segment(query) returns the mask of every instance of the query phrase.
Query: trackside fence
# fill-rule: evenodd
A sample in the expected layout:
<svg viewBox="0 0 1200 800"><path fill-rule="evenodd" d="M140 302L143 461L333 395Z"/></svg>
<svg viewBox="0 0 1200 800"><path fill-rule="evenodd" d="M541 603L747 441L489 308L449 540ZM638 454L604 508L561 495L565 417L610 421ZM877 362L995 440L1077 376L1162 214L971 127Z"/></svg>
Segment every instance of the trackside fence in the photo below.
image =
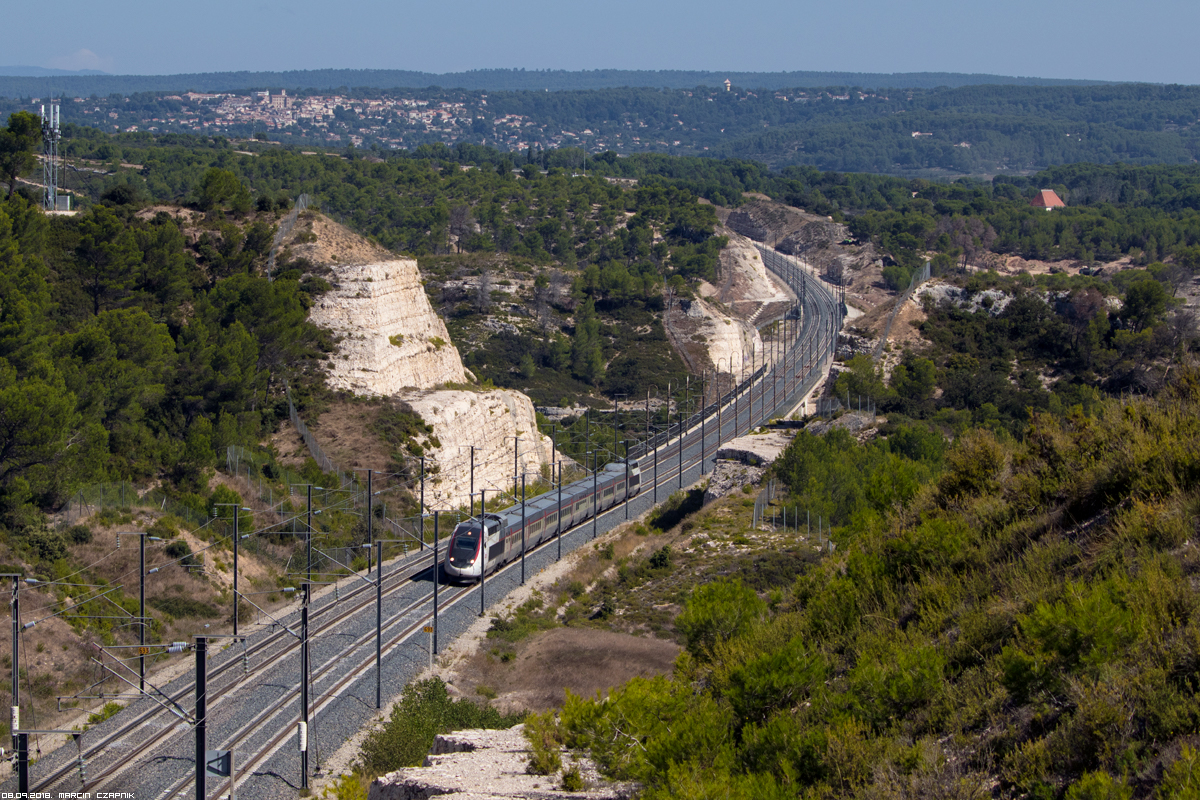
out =
<svg viewBox="0 0 1200 800"><path fill-rule="evenodd" d="M310 199L309 194L301 194L297 199L294 207L282 221L272 243L268 258L267 273L268 279L273 281L273 277L275 269L277 252L283 241L294 227L300 214L308 208Z"/></svg>
<svg viewBox="0 0 1200 800"><path fill-rule="evenodd" d="M888 340L893 323L899 311L912 296L918 286L931 277L931 263L927 260L923 267L914 273L906 290L898 297L895 305L889 316L882 334L873 352L873 358L877 361L881 358L884 347Z"/></svg>

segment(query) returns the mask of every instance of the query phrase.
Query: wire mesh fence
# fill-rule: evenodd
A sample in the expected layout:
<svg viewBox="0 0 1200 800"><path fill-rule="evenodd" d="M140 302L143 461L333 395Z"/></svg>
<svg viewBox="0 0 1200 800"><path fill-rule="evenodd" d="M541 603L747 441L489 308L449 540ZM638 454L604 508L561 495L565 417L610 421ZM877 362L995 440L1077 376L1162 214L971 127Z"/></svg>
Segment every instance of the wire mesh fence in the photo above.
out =
<svg viewBox="0 0 1200 800"><path fill-rule="evenodd" d="M878 361L882 355L883 349L886 343L895 319L899 311L912 296L918 286L931 277L931 263L927 260L923 267L914 273L907 288L897 300L895 305L889 316L880 338L874 349L873 356L874 360Z"/></svg>
<svg viewBox="0 0 1200 800"><path fill-rule="evenodd" d="M298 413L292 399L290 388L285 383L285 391L287 398L290 418L294 426L301 436L309 451L320 468L325 473L337 476L340 488L351 486L357 487L357 477L352 473L343 471L327 456Z"/></svg>
<svg viewBox="0 0 1200 800"><path fill-rule="evenodd" d="M877 410L875 400L871 395L852 395L848 393L840 397L832 396L814 399L814 417L830 419L836 416L841 412L856 413L868 424L874 424L877 419Z"/></svg>
<svg viewBox="0 0 1200 800"><path fill-rule="evenodd" d="M301 194L297 199L293 208L280 224L279 228L273 240L271 249L268 256L267 275L269 280L273 280L276 262L277 252L282 242L294 227L300 214L308 208L310 199L308 194Z"/></svg>
<svg viewBox="0 0 1200 800"><path fill-rule="evenodd" d="M131 510L135 508L154 509L177 516L193 527L203 525L208 519L193 507L159 489L152 489L142 492L131 482L104 482L81 487L71 496L63 509L63 517L68 524L73 524L106 510Z"/></svg>
<svg viewBox="0 0 1200 800"><path fill-rule="evenodd" d="M832 541L826 520L819 514L815 515L809 510L787 503L788 493L786 485L778 479L770 478L763 485L755 499L752 528L758 531L791 532L804 535L807 540L822 550L832 553L836 548L836 543Z"/></svg>

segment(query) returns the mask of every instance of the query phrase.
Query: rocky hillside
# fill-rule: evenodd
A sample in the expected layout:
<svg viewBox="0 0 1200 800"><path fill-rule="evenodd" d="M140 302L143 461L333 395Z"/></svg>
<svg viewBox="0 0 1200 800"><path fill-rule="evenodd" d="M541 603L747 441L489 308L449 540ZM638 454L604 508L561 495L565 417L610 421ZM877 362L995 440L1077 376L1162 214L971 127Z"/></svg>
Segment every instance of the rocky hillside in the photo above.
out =
<svg viewBox="0 0 1200 800"><path fill-rule="evenodd" d="M310 320L339 334L338 352L327 372L330 386L359 394L392 396L407 389L425 389L449 383L465 383L466 373L457 351L449 342L449 334L443 322L434 312L423 291L416 260L394 258L358 265L339 265L334 270L334 287L317 301L310 312Z"/></svg>
<svg viewBox="0 0 1200 800"><path fill-rule="evenodd" d="M285 242L291 258L302 258L332 286L310 309L310 320L338 335L337 348L327 367L328 384L359 396L381 396L403 400L433 429L425 439L428 454L441 469L427 487L430 506L453 507L469 505L470 447L475 447L475 484L477 488L510 488L512 483L514 438L521 437L520 470L537 474L555 458L548 438L537 433L535 411L528 396L513 390L482 390L465 368L442 319L434 311L426 295L416 261L396 256L324 218L307 212Z"/></svg>
<svg viewBox="0 0 1200 800"><path fill-rule="evenodd" d="M814 214L778 202L761 195L753 195L751 201L735 210L719 210L719 215L728 229L749 239L772 245L781 252L800 257L828 278L842 278L848 285L848 301L859 300L856 304L869 308L887 300L891 295L881 291L880 279L884 258L871 243L861 244L855 242L846 225L834 222L831 218Z"/></svg>

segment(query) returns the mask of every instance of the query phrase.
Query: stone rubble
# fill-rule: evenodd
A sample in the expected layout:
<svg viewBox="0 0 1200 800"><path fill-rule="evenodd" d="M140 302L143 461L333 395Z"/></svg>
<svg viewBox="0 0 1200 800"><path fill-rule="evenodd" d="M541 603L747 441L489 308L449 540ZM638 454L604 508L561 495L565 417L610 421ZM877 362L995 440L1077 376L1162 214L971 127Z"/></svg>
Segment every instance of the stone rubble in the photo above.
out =
<svg viewBox="0 0 1200 800"><path fill-rule="evenodd" d="M721 447L717 452L715 465L706 488L703 503L707 504L747 485L759 484L768 467L778 458L794 438L794 430L772 430L761 434L752 434L733 439Z"/></svg>
<svg viewBox="0 0 1200 800"><path fill-rule="evenodd" d="M523 734L523 724L507 730L468 730L437 736L430 754L422 767L402 769L377 778L371 785L367 800L425 800L434 796L448 800L503 800L515 798L554 800L573 798L580 800L626 800L635 796L637 785L607 782L600 777L593 762L585 756L576 762L586 788L581 791L565 791L561 789L561 775L531 775L526 772L529 746ZM563 752L563 767L569 769L572 763L570 754Z"/></svg>

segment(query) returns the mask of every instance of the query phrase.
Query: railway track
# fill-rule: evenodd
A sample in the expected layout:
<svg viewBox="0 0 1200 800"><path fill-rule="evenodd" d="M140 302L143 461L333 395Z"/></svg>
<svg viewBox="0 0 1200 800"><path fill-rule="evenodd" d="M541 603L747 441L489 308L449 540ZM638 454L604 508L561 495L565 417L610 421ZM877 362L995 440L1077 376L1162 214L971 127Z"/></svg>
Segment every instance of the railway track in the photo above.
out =
<svg viewBox="0 0 1200 800"><path fill-rule="evenodd" d="M656 489L669 491L686 486L723 442L749 430L782 409L791 408L812 386L835 341L841 313L832 296L790 261L773 267L792 287L808 279L811 291L804 291L799 333L774 362L761 367L746 381L672 429L634 458L657 455L658 471L642 461L644 487L636 499L614 507L560 535L573 547L650 506ZM299 645L288 631L279 628L250 639L244 655L228 649L214 657L209 673L209 742L235 753L234 768L243 797L293 797L298 784L283 776L299 774L297 753L284 747L299 718L296 694L300 679L295 653ZM367 631L362 624L365 611L375 603L373 586L352 577L355 587L311 610L310 646L318 651L310 675L315 694L310 711L311 744L332 748L374 714L373 689L368 710L363 687L374 674L374 613ZM81 741L90 776L81 789L135 791L139 800L174 798L194 785L190 725L145 699L82 737ZM426 552L384 578L389 607L385 619L384 674L391 696L422 666L426 649L416 640L433 615L427 611L433 593L422 587L433 560ZM70 778L78 767L77 755L64 748L33 765L31 789L40 792L80 791ZM443 623L452 637L478 615L466 600L480 588L444 589ZM515 561L486 579L493 604L515 585L521 564ZM165 701L186 707L195 691L194 681L182 677L164 689ZM547 563L558 536L529 553L532 566ZM283 618L291 627L299 622L295 610ZM252 666L248 674L237 674L241 665Z"/></svg>
<svg viewBox="0 0 1200 800"><path fill-rule="evenodd" d="M95 788L103 781L114 777L148 749L161 744L164 736L148 723L169 711L163 704L149 702L113 730L105 732L83 746L81 752L93 776L83 786L83 791ZM210 706L216 707L247 681L248 675L237 675L237 667L250 666L249 660L258 657L253 670L270 669L295 652L299 645L285 628L274 626L263 636L247 644L241 657L228 658L209 672L208 688ZM375 603L374 587L363 583L352 589L346 596L320 606L310 612L310 637L329 631ZM431 551L404 564L389 576L385 568L384 595L390 597L405 582L430 569L433 557ZM77 762L59 767L31 783L31 790L37 792L63 790L63 784L77 771ZM168 705L186 705L194 695L195 683L194 678L173 682L159 700ZM117 744L141 731L146 732L139 743L122 747ZM296 616L298 621L298 612L292 612L284 617Z"/></svg>

